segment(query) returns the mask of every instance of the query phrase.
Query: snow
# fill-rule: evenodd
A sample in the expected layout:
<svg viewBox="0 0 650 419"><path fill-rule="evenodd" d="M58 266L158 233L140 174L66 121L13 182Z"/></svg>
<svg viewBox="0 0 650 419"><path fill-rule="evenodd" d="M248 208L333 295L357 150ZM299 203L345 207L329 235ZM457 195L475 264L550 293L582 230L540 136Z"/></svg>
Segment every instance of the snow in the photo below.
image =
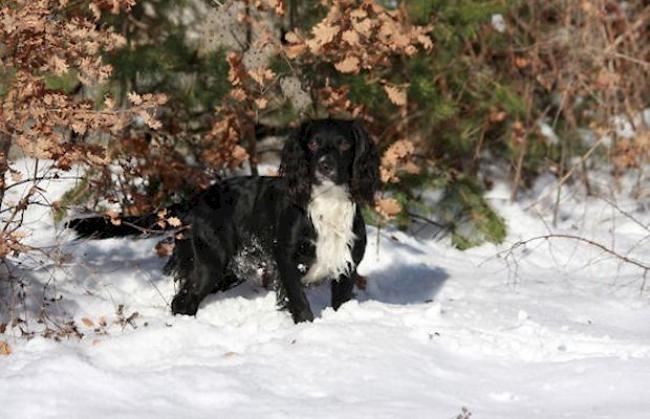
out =
<svg viewBox="0 0 650 419"><path fill-rule="evenodd" d="M501 33L503 33L506 31L507 27L504 17L500 14L493 14L491 17L491 24L495 30Z"/></svg>
<svg viewBox="0 0 650 419"><path fill-rule="evenodd" d="M488 196L495 208L510 222L507 242L498 246L488 244L463 252L451 247L448 238L438 241L393 230L369 229L369 247L359 272L368 277L367 290L357 290L357 299L343 305L336 313L328 306L329 291L325 285L309 290L316 320L309 324L294 325L288 313L276 311L274 292L249 284L207 298L196 317L172 317L168 306L175 289L170 279L160 275L164 261L154 254L155 239L139 240L122 239L74 242L69 232L55 231L48 211L40 206L30 209L27 219L32 243L43 245L61 244L70 257L63 267L48 263L29 273L27 313L31 318L24 327L36 331L43 326L35 322L45 283L48 297L63 297L49 303L50 325L72 317L85 337L56 340L37 336L27 340L15 327L0 336L13 349L10 356L0 356L0 402L2 418L260 418L456 418L465 406L475 418L647 418L650 410L650 326L650 289L641 294L643 272L595 248L566 239L538 240L509 253L510 246L520 240L552 232L579 235L604 244L633 259L648 262L650 214L646 205L618 194L616 204L627 216L600 198L583 198L571 188L564 187L558 228L550 227L550 208L555 199L554 183L544 178L521 202L509 203L507 186L498 183ZM71 186L70 181L54 181L46 188L53 199ZM605 177L592 180L604 188L612 180ZM123 305L122 316L115 315L119 305ZM108 325L99 328L102 317Z"/></svg>
<svg viewBox="0 0 650 419"><path fill-rule="evenodd" d="M540 120L538 123L541 135L550 143L555 145L559 143L559 138L556 133L552 126L546 121Z"/></svg>

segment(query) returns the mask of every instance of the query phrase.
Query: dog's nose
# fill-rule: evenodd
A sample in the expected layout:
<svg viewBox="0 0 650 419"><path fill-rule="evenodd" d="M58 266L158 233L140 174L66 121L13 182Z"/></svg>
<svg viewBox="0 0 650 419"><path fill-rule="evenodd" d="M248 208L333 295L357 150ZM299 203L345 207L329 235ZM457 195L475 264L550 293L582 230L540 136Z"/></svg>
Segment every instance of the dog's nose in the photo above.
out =
<svg viewBox="0 0 650 419"><path fill-rule="evenodd" d="M335 164L331 156L327 155L320 157L318 161L318 169L321 173L325 174L329 174L333 173L335 168Z"/></svg>

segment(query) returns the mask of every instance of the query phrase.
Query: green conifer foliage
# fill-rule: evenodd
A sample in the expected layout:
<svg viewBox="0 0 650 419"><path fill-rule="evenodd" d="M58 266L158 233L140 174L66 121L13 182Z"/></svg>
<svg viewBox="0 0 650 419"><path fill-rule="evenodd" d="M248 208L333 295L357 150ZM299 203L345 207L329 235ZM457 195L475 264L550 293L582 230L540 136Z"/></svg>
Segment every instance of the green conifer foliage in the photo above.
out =
<svg viewBox="0 0 650 419"><path fill-rule="evenodd" d="M180 119L211 113L229 90L227 79L228 68L223 50L209 54L200 54L197 46L188 42L188 34L198 29L191 25L184 24L181 18L183 13L198 13L189 0L149 0L138 2L129 15L107 16L107 21L117 28L121 28L127 38L128 45L118 53L110 56L107 61L113 66L113 89L119 90L123 99L128 91L136 91L140 93L158 92L167 94L170 98L170 106Z"/></svg>

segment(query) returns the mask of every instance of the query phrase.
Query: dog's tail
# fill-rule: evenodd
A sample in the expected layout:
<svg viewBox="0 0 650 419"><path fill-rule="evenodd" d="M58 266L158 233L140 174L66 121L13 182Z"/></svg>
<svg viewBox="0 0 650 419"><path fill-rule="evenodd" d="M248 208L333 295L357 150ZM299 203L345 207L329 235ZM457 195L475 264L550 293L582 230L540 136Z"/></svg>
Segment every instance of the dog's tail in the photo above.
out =
<svg viewBox="0 0 650 419"><path fill-rule="evenodd" d="M164 222L164 219L156 213L139 216L121 216L113 218L106 216L97 216L77 218L71 220L65 223L65 227L76 231L78 238L103 239L110 238L143 235L152 235L164 233L166 231L174 230L180 226ZM173 206L168 209L165 219L173 216L178 218L180 214L179 208Z"/></svg>
<svg viewBox="0 0 650 419"><path fill-rule="evenodd" d="M75 230L79 238L105 239L115 237L122 237L143 234L150 231L155 224L157 217L150 215L139 217L133 217L129 216L112 219L108 217L98 216L72 219L65 224L65 227Z"/></svg>

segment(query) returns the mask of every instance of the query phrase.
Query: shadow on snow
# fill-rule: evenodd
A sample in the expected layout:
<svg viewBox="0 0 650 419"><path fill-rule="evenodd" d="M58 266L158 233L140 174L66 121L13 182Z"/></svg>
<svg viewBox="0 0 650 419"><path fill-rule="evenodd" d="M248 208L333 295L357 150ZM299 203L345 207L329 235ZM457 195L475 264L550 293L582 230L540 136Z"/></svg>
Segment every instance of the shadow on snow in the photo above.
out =
<svg viewBox="0 0 650 419"><path fill-rule="evenodd" d="M91 292L105 285L102 280L106 275L112 275L112 285L120 288L121 276L142 276L142 280L157 283L173 280L169 277L163 276L161 271L166 259L158 257L152 252L156 239L140 240L120 240L118 245L106 241L70 242L66 247L66 251L75 254L75 264L67 267L64 281L72 281ZM424 303L433 299L448 277L445 270L423 264L393 263L386 269L372 271L368 276L367 286L365 290L355 289L355 297L359 302L370 301L404 305ZM266 295L270 291L255 285L250 281L246 281L238 286L227 291L209 295L200 306L204 307L219 300L237 297L253 299ZM330 306L330 286L328 282L309 288L307 292L315 316L320 317L323 310ZM46 289L49 275L45 275L42 269L40 276L37 271L27 280L33 287ZM33 296L29 304L28 311L38 312L43 295ZM65 297L62 311L70 313L79 308L76 302ZM408 254L420 250L403 243ZM3 291L5 299L8 290Z"/></svg>

